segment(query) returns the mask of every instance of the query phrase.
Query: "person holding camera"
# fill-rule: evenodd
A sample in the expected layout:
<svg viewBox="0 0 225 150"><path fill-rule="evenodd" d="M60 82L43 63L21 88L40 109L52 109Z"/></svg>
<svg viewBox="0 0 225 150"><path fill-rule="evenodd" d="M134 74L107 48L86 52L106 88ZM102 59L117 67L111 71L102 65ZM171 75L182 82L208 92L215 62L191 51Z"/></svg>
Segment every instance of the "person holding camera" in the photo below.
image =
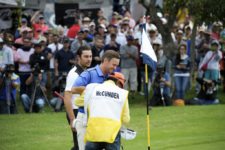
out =
<svg viewBox="0 0 225 150"><path fill-rule="evenodd" d="M4 40L1 37L0 39L0 114L2 113L6 113L10 114L14 112L15 112L16 108L15 104L15 100L16 88L19 84L17 78L20 78L15 74L13 73L15 68L14 67L13 50L5 44Z"/></svg>
<svg viewBox="0 0 225 150"><path fill-rule="evenodd" d="M15 66L11 64L8 65L7 64L3 71L1 76L0 77L0 114L13 114L17 113L16 104L16 96L17 88L18 88L20 84L20 80L18 75L14 73L15 71Z"/></svg>
<svg viewBox="0 0 225 150"><path fill-rule="evenodd" d="M154 93L153 96L150 101L150 106L158 106L160 105L167 106L171 105L170 91L171 83L170 77L169 73L165 71L165 67L162 65L157 65L157 71L155 75L155 78L153 84Z"/></svg>
<svg viewBox="0 0 225 150"><path fill-rule="evenodd" d="M27 86L31 86L31 92L24 93L21 95L21 99L24 107L25 112L27 112L27 113L32 111L33 112L40 112L40 110L44 107L45 103L45 98L42 89L41 85L39 86L36 84L40 84L41 80L42 82L42 76L41 72L35 71L33 72L31 72L30 75L25 82L25 83Z"/></svg>
<svg viewBox="0 0 225 150"><path fill-rule="evenodd" d="M4 70L6 65L9 64L14 64L13 56L13 52L12 49L5 45L5 44L2 38L0 38L0 76Z"/></svg>
<svg viewBox="0 0 225 150"><path fill-rule="evenodd" d="M48 54L43 51L41 43L37 43L39 42L35 43L34 44L34 50L35 50L33 54L31 54L30 58L29 63L31 66L33 72L41 72L42 76L42 79L40 83L43 87L45 87L47 82L47 72L49 69L49 65Z"/></svg>
<svg viewBox="0 0 225 150"><path fill-rule="evenodd" d="M42 88L45 89L45 86L47 81L47 77L46 70L48 69L48 65L47 56L46 54L42 52L42 48L40 44L38 43L34 43L34 53L31 54L29 58L29 64L31 67L31 71L28 76L28 77L24 82L24 83L27 88L25 92L24 90L22 94L21 92L21 100L23 104L25 112L30 112L32 106L33 111L35 112L39 112L41 108L43 108L45 103L44 98L44 94Z"/></svg>

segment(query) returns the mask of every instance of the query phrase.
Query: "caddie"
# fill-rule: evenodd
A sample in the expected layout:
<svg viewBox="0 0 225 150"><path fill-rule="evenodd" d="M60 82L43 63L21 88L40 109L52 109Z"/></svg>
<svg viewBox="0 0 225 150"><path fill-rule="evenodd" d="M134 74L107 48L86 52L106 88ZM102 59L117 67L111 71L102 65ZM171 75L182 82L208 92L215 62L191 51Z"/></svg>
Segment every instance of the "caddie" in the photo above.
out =
<svg viewBox="0 0 225 150"><path fill-rule="evenodd" d="M125 81L123 74L118 72L114 72L108 76L107 80L101 84L99 83L94 83L87 85L87 86L84 92L84 105L85 111L88 115L87 127L85 137L86 143L85 150L99 150L103 148L106 150L120 150L120 129L122 124L126 124L130 121L130 117L128 101L128 91L123 89L122 89L124 85Z"/></svg>

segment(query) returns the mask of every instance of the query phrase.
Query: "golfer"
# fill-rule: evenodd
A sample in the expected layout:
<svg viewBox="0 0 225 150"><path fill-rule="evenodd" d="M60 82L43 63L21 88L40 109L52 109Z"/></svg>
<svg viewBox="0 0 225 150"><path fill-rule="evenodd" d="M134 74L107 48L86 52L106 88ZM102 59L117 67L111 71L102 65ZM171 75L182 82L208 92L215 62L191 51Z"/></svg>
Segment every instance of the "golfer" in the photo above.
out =
<svg viewBox="0 0 225 150"><path fill-rule="evenodd" d="M101 64L87 70L82 73L81 74L76 80L73 86L72 91L73 94L82 94L82 95L75 100L75 104L80 107L79 108L78 111L77 118L73 120L73 126L76 128L78 140L79 150L84 150L85 146L84 137L86 130L86 124L83 123L84 113L85 115L84 106L84 96L83 92L86 86L91 83L103 83L107 77L109 73L111 73L116 69L119 64L120 57L118 53L112 50L108 50L103 54Z"/></svg>
<svg viewBox="0 0 225 150"><path fill-rule="evenodd" d="M90 48L86 46L82 46L78 49L77 54L77 63L69 72L67 76L65 92L64 93L64 104L66 109L68 122L69 122L72 130L74 146L73 147L71 150L78 150L79 148L78 149L77 135L75 129L72 125L73 120L74 120L77 115L78 111L78 106L75 105L74 100L77 97L81 95L77 94L73 94L72 96L71 90L73 83L81 73L89 67L90 67L92 59L92 52Z"/></svg>
<svg viewBox="0 0 225 150"><path fill-rule="evenodd" d="M85 150L99 150L103 148L106 150L120 150L120 133L119 131L121 127L122 123L128 123L130 120L129 108L128 103L128 91L121 88L124 86L125 79L122 73L115 72L109 75L107 80L103 84L95 83L89 84L84 91L85 95L84 97L85 111L87 110L88 117L87 126L85 137L86 142Z"/></svg>

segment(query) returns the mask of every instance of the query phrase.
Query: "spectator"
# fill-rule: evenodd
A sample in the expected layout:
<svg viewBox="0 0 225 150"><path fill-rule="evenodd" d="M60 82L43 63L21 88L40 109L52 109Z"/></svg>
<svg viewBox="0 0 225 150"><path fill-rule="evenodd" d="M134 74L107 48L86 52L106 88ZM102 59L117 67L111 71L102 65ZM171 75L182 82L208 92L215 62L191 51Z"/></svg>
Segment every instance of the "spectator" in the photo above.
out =
<svg viewBox="0 0 225 150"><path fill-rule="evenodd" d="M210 51L207 52L204 58L200 64L199 67L200 70L204 68L202 67L206 64L207 68L204 69L206 69L204 73L204 78L208 80L218 81L220 77L220 68L219 63L222 58L222 52L220 50L221 47L218 41L217 40L213 40L211 44Z"/></svg>
<svg viewBox="0 0 225 150"><path fill-rule="evenodd" d="M171 105L170 90L171 84L170 75L165 71L165 67L161 65L157 65L157 71L155 75L155 78L153 82L153 90L154 88L153 96L150 101L150 106L161 106L159 105L167 106Z"/></svg>
<svg viewBox="0 0 225 150"><path fill-rule="evenodd" d="M104 41L101 37L97 36L96 38L95 36L94 43L94 44L91 49L92 49L92 62L91 67L95 67L96 65L101 63L101 58L104 52L103 47L104 49Z"/></svg>
<svg viewBox="0 0 225 150"><path fill-rule="evenodd" d="M55 57L55 75L56 77L61 76L62 73L64 72L68 73L68 72L72 67L75 63L75 58L74 54L70 51L70 42L69 38L65 39L64 38L63 44L63 48L61 50L56 52Z"/></svg>
<svg viewBox="0 0 225 150"><path fill-rule="evenodd" d="M91 21L92 20L88 17L84 17L82 21L82 26L83 30L84 28L88 28Z"/></svg>
<svg viewBox="0 0 225 150"><path fill-rule="evenodd" d="M196 46L197 50L197 54L196 61L198 68L199 66L206 54L210 49L210 44L212 41L211 36L211 32L210 32L207 30L206 30L202 33L204 33L204 37L202 41L199 45ZM198 77L202 77L202 71L201 73L199 69L198 71Z"/></svg>
<svg viewBox="0 0 225 150"><path fill-rule="evenodd" d="M84 40L84 31L82 30L78 32L76 40L75 38L71 45L71 50L76 56L76 53L79 48L79 47L84 46L88 46L87 42Z"/></svg>
<svg viewBox="0 0 225 150"><path fill-rule="evenodd" d="M149 36L152 44L153 42L153 41L157 39L162 40L161 34L159 34L157 28L154 24L150 24L149 29L148 28Z"/></svg>
<svg viewBox="0 0 225 150"><path fill-rule="evenodd" d="M115 25L119 25L120 21L119 22L120 18L121 18L123 17L119 15L118 12L113 12L112 17L110 21L110 24Z"/></svg>
<svg viewBox="0 0 225 150"><path fill-rule="evenodd" d="M44 38L45 38L43 35L41 28L37 28L35 34L36 32L36 34L33 39L39 41Z"/></svg>
<svg viewBox="0 0 225 150"><path fill-rule="evenodd" d="M98 22L99 18L104 17L104 13L102 9L99 9L97 13L97 15L95 19L94 17L94 22L97 27L99 24Z"/></svg>
<svg viewBox="0 0 225 150"><path fill-rule="evenodd" d="M191 67L190 63L190 59L188 55L187 54L186 50L186 46L185 44L181 44L178 49L179 51L177 55L176 56L174 63L174 71L175 89L175 93L176 99L184 99L185 93L185 92L187 89L188 84L190 80L190 67Z"/></svg>
<svg viewBox="0 0 225 150"><path fill-rule="evenodd" d="M120 44L116 42L116 35L117 34L113 33L111 35L110 33L110 38L111 40L109 44L105 45L104 50L105 51L109 50L113 50L117 52L119 52L120 48Z"/></svg>
<svg viewBox="0 0 225 150"><path fill-rule="evenodd" d="M31 86L31 91L33 91L28 93L26 92L21 94L21 97L22 103L24 107L25 112L30 112L32 106L32 112L40 112L43 107L44 107L45 103L45 97L43 92L44 92L41 85L39 87L39 83L37 82L41 82L42 78L42 77L41 73L34 71L32 74L31 72L28 78L27 78L25 82L26 86ZM31 98L34 96L34 99Z"/></svg>
<svg viewBox="0 0 225 150"><path fill-rule="evenodd" d="M21 35L19 34L23 33L20 31L27 30L31 30L29 26L28 28L27 21L27 19L26 18L22 18L21 21L21 26L18 28L17 29L15 33L15 39L19 38Z"/></svg>
<svg viewBox="0 0 225 150"><path fill-rule="evenodd" d="M49 70L49 66L48 55L43 51L42 46L40 43L35 43L34 46L35 51L34 51L33 55L32 53L29 60L29 64L31 65L31 68L38 69L37 71L40 71L42 75L42 81L41 79L40 84L44 87L46 86L47 80L47 71Z"/></svg>
<svg viewBox="0 0 225 150"><path fill-rule="evenodd" d="M137 67L137 90L139 94L143 96L144 94L142 91L144 86L143 85L145 84L144 81L145 80L144 77L145 66L144 66L140 51L141 47L140 43L139 45L139 41L138 37L135 37L134 41L134 45L138 48L138 57L136 61Z"/></svg>
<svg viewBox="0 0 225 150"><path fill-rule="evenodd" d="M127 44L126 35L123 33L119 31L118 27L114 25L112 30L111 33L115 33L116 35L116 42L122 46L122 45L126 45ZM107 35L105 40L105 44L109 44L111 40L110 35L111 34Z"/></svg>
<svg viewBox="0 0 225 150"><path fill-rule="evenodd" d="M15 42L16 43L22 45L24 44L24 41L22 41L26 38L28 38L28 29L26 28L20 30L21 37L16 39Z"/></svg>
<svg viewBox="0 0 225 150"><path fill-rule="evenodd" d="M54 34L53 37L53 41L54 39L53 43L49 44L48 47L49 48L51 49L51 53L52 55L50 57L50 70L53 71L55 67L54 66L54 61L55 55L57 52L58 51L62 49L63 48L63 44L59 43L59 39L57 34Z"/></svg>
<svg viewBox="0 0 225 150"><path fill-rule="evenodd" d="M223 57L221 61L221 74L222 78L225 79L225 28L221 31L220 36L221 49L223 56ZM223 86L223 90L225 93L225 80L223 80L223 84L222 82Z"/></svg>
<svg viewBox="0 0 225 150"><path fill-rule="evenodd" d="M74 40L76 38L77 34L80 30L81 29L79 23L78 24L78 19L75 19L74 23L69 29L67 33L67 36L72 40Z"/></svg>
<svg viewBox="0 0 225 150"><path fill-rule="evenodd" d="M162 48L162 44L161 40L157 39L153 41L153 48L156 54L157 58L157 64L162 66L164 67L166 72L170 74L171 73L172 73L171 69L172 67L172 63L170 59L168 59L164 53L164 50Z"/></svg>
<svg viewBox="0 0 225 150"><path fill-rule="evenodd" d="M13 52L11 48L5 45L3 40L4 39L0 38L0 74L2 73L4 69L7 64L14 64L13 56Z"/></svg>
<svg viewBox="0 0 225 150"><path fill-rule="evenodd" d="M95 27L96 29L96 26L94 22L91 22L89 25L89 35L94 36L94 35L96 32Z"/></svg>
<svg viewBox="0 0 225 150"><path fill-rule="evenodd" d="M133 97L137 87L137 66L136 61L138 57L138 51L137 47L133 45L134 38L132 37L134 36L127 36L127 45L124 45L120 47L121 63L121 71L125 76L126 80L124 88L128 90L129 88L132 95Z"/></svg>
<svg viewBox="0 0 225 150"><path fill-rule="evenodd" d="M40 11L36 11L34 15L32 16L31 21L33 27L34 33L34 37L37 38L38 34L38 32L42 32L40 33L42 34L47 31L48 31L49 28L48 25L46 25L44 18L44 16L40 14ZM37 22L35 21L38 16L38 20Z"/></svg>
<svg viewBox="0 0 225 150"><path fill-rule="evenodd" d="M97 28L97 30L96 34L99 36L101 36L105 41L106 35L107 30L105 25L104 24L100 24Z"/></svg>
<svg viewBox="0 0 225 150"><path fill-rule="evenodd" d="M208 80L204 78L197 78L197 82L201 85L200 91L197 93L197 97L195 97L192 101L191 99L190 104L206 105L213 104L219 104L219 100L217 98L217 87L216 87L218 83L218 82L212 80Z"/></svg>
<svg viewBox="0 0 225 150"><path fill-rule="evenodd" d="M53 94L53 98L50 101L50 103L55 112L59 112L62 111L63 105L63 100L60 96L59 98L59 95L56 95L55 92L57 92L61 95L63 95L63 92L65 88L66 82L67 72L63 72L59 77L54 80L54 84L52 90Z"/></svg>
<svg viewBox="0 0 225 150"><path fill-rule="evenodd" d="M184 34L182 30L180 29L178 29L178 31L176 33L175 39L176 37L175 43L174 43L177 48L180 48L178 47L182 44L186 44L186 43L183 39L183 34Z"/></svg>
<svg viewBox="0 0 225 150"><path fill-rule="evenodd" d="M91 45L93 41L94 36L93 38L94 35L92 34L90 34L89 28L85 28L84 30L83 28L84 34L84 40L89 44L87 45Z"/></svg>
<svg viewBox="0 0 225 150"><path fill-rule="evenodd" d="M20 84L20 80L18 75L14 73L15 71L15 69L14 65L10 64L7 64L3 72L1 72L0 77L0 114L13 114L17 113L16 98L17 89L18 89Z"/></svg>
<svg viewBox="0 0 225 150"><path fill-rule="evenodd" d="M132 30L131 32L129 24L129 19L130 18L127 17L123 18L123 19L120 25L120 31L126 35L131 35L132 34Z"/></svg>
<svg viewBox="0 0 225 150"><path fill-rule="evenodd" d="M130 11L127 10L124 15L124 17L128 17L129 21L129 27L132 29L135 27L136 23L134 19L132 17Z"/></svg>
<svg viewBox="0 0 225 150"><path fill-rule="evenodd" d="M34 53L34 49L30 46L32 46L31 40L27 38L25 39L24 40L24 46L23 46L17 50L18 57L18 61L19 67L18 69L21 82L20 95L24 93L25 93L30 90L30 87L25 84L25 83L27 79L30 75L31 69L31 67L29 63L30 55Z"/></svg>
<svg viewBox="0 0 225 150"><path fill-rule="evenodd" d="M218 22L214 22L212 26L212 30L211 28L212 32L211 35L212 39L217 40L221 39L220 38L220 33L219 28L220 26Z"/></svg>

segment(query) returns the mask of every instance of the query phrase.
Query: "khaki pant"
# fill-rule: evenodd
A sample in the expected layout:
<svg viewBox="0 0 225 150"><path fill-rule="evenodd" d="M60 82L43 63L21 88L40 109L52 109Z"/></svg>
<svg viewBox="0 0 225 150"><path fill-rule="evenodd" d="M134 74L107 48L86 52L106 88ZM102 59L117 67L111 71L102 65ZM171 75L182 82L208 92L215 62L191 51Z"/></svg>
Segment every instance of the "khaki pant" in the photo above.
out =
<svg viewBox="0 0 225 150"><path fill-rule="evenodd" d="M126 78L126 82L125 83L124 89L129 90L130 88L130 91L136 91L137 87L137 68L122 68L121 71L125 77ZM128 84L129 82L129 86Z"/></svg>

